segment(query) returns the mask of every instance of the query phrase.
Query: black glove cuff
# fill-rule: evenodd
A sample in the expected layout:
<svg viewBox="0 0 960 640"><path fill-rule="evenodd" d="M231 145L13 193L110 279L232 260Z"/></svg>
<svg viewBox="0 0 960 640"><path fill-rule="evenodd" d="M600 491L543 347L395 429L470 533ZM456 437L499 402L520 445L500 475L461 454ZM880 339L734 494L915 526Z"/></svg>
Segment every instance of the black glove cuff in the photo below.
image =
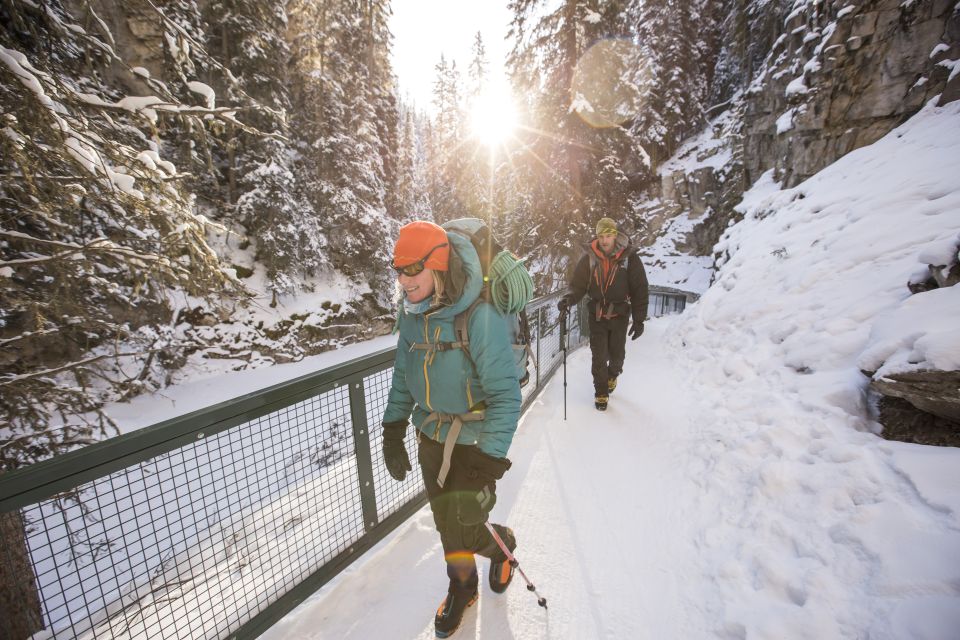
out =
<svg viewBox="0 0 960 640"><path fill-rule="evenodd" d="M496 458L485 453L477 447L472 446L465 449L464 456L464 463L467 469L467 476L489 480L500 480L506 472L512 465L511 461L506 458Z"/></svg>
<svg viewBox="0 0 960 640"><path fill-rule="evenodd" d="M393 422L386 422L382 423L384 440L397 441L397 440L402 441L405 437L408 421L395 421Z"/></svg>

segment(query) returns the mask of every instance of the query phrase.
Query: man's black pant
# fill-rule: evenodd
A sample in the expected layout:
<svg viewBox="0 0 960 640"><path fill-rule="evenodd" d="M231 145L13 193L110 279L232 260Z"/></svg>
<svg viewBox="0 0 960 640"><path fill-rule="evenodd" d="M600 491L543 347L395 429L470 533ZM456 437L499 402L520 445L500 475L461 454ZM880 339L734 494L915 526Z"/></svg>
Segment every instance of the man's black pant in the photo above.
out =
<svg viewBox="0 0 960 640"><path fill-rule="evenodd" d="M477 571L473 554L502 560L505 556L483 523L472 525L462 525L457 518L458 482L465 470L465 465L460 462L464 445L455 445L448 474L443 489L436 483L443 457L443 445L421 434L419 438L418 456L424 483L437 529L440 534L447 564L447 572L450 579L462 586L475 587L478 581ZM505 529L500 525L494 525L503 539Z"/></svg>
<svg viewBox="0 0 960 640"><path fill-rule="evenodd" d="M629 318L624 315L611 318L598 320L594 317L590 316L590 346L592 354L592 364L591 371L596 395L608 395L608 379L619 376L622 371L625 357L625 347Z"/></svg>

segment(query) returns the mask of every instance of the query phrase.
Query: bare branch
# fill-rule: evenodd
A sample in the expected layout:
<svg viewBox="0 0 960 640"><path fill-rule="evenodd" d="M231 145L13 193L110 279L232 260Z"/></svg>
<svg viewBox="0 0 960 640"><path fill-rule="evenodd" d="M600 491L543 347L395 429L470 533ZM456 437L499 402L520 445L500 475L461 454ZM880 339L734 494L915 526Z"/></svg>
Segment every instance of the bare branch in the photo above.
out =
<svg viewBox="0 0 960 640"><path fill-rule="evenodd" d="M120 246L105 238L98 238L84 245L60 241L42 239L18 232L13 232L0 229L0 236L67 249L53 255L4 261L0 261L0 266L13 266L38 263L61 259L76 254L98 252L112 253L126 257L159 264L174 268L179 268L165 256L141 253L127 247Z"/></svg>
<svg viewBox="0 0 960 640"><path fill-rule="evenodd" d="M89 364L106 358L129 357L141 356L149 353L154 350L148 350L148 351L121 353L101 354L93 357L59 366L54 368L0 378L0 386L5 386L21 382L32 379L43 377L69 370L77 369Z"/></svg>
<svg viewBox="0 0 960 640"><path fill-rule="evenodd" d="M0 346L4 346L9 344L26 338L50 334L59 332L59 326L58 328L35 331L27 331L15 337L6 339L0 339Z"/></svg>

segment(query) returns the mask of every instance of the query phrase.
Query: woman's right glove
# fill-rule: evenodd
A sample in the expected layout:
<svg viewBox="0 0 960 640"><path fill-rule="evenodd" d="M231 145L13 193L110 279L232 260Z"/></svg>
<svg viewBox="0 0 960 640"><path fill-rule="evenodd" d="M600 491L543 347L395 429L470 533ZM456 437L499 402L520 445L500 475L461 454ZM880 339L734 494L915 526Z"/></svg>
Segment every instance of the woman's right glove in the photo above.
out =
<svg viewBox="0 0 960 640"><path fill-rule="evenodd" d="M382 450L386 467L390 475L396 480L400 481L404 480L408 471L412 470L409 458L404 442L408 421L403 421L383 423L383 437Z"/></svg>

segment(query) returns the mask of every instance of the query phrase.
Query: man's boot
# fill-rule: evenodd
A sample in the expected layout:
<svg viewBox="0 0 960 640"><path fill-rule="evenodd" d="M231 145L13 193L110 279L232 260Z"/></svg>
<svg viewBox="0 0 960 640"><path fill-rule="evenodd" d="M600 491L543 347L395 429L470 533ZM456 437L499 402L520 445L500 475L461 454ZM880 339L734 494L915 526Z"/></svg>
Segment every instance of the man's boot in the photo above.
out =
<svg viewBox="0 0 960 640"><path fill-rule="evenodd" d="M506 556L498 547L499 553L491 558L489 572L489 584L492 591L499 594L505 592L513 578L515 568L510 562ZM510 528L499 525L493 525L499 535L511 553L516 549L516 541L514 533Z"/></svg>
<svg viewBox="0 0 960 640"><path fill-rule="evenodd" d="M608 395L599 395L599 394L595 396L595 406L597 410L604 411L607 409L608 399Z"/></svg>
<svg viewBox="0 0 960 640"><path fill-rule="evenodd" d="M609 377L607 385L608 387L608 394L612 394L612 392L616 389L617 383L617 377Z"/></svg>

